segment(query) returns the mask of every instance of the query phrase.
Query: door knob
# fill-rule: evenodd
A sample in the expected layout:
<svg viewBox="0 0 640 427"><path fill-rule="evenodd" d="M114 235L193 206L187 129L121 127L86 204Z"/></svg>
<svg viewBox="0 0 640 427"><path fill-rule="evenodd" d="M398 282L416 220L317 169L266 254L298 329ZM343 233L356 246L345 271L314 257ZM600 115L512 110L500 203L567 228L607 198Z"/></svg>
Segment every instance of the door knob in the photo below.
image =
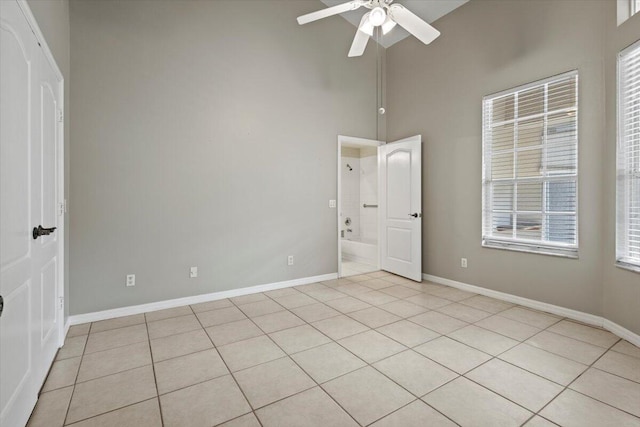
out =
<svg viewBox="0 0 640 427"><path fill-rule="evenodd" d="M40 224L38 227L34 227L33 230L32 235L34 240L41 236L48 235L55 231L57 227L47 228L43 228Z"/></svg>
<svg viewBox="0 0 640 427"><path fill-rule="evenodd" d="M418 218L420 217L421 219L422 215L421 213L412 213L414 214L410 214L408 215L414 218Z"/></svg>

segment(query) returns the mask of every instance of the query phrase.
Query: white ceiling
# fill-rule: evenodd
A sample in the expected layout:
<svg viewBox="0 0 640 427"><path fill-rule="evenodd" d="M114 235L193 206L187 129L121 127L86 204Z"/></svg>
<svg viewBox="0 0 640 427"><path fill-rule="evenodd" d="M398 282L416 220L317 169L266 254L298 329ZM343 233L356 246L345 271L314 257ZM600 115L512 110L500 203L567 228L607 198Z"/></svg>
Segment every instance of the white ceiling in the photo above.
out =
<svg viewBox="0 0 640 427"><path fill-rule="evenodd" d="M470 0L399 0L398 2L427 22L432 23L438 19L464 4ZM382 38L380 44L387 48L409 36L409 33L397 25L393 30ZM342 14L341 16L351 23L357 28L359 26L362 16L369 10L361 6L360 9ZM346 2L350 0L320 0L328 6L332 6ZM336 19L332 17L324 19Z"/></svg>

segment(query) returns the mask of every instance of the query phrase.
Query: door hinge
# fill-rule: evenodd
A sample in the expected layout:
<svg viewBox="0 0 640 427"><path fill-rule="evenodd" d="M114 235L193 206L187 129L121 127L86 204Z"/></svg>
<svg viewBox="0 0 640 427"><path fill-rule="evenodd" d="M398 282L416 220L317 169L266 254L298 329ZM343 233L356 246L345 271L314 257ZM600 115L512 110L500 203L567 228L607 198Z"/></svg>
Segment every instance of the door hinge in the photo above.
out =
<svg viewBox="0 0 640 427"><path fill-rule="evenodd" d="M64 297L62 296L60 297L59 298L59 309L63 309L64 307Z"/></svg>
<svg viewBox="0 0 640 427"><path fill-rule="evenodd" d="M59 216L63 216L67 211L67 200L65 199L59 203Z"/></svg>
<svg viewBox="0 0 640 427"><path fill-rule="evenodd" d="M64 120L64 114L62 110L58 110L57 112L58 118L58 122L62 123Z"/></svg>

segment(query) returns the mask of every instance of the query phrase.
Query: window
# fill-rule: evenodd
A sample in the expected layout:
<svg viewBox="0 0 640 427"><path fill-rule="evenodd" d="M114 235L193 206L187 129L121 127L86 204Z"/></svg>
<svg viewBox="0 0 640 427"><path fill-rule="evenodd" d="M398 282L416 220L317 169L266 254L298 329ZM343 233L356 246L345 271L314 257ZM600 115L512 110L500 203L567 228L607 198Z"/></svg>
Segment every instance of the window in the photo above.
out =
<svg viewBox="0 0 640 427"><path fill-rule="evenodd" d="M638 12L640 11L640 0L617 0L617 25L619 26Z"/></svg>
<svg viewBox="0 0 640 427"><path fill-rule="evenodd" d="M483 101L483 246L574 257L578 255L577 153L578 145L577 125L578 103L578 75L575 71L485 97Z"/></svg>
<svg viewBox="0 0 640 427"><path fill-rule="evenodd" d="M617 224L616 253L617 263L621 266L640 271L640 41L620 53L618 61L618 100L619 104L618 113L617 173Z"/></svg>

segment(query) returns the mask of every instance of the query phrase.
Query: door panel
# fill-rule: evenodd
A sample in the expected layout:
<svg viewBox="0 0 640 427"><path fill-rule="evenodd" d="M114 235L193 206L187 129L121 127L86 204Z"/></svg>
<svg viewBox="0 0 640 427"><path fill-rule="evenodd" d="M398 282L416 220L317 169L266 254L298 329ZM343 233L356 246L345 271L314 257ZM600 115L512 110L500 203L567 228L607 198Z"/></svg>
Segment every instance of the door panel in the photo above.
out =
<svg viewBox="0 0 640 427"><path fill-rule="evenodd" d="M29 415L30 410L25 414L25 404L34 404L37 397L37 391L34 386L34 378L32 366L32 341L26 337L30 337L32 328L31 315L31 281L27 280L18 284L12 292L4 297L5 308L0 321L0 334L2 338L2 344L0 348L0 358L1 364L0 375L2 379L0 383L0 406L3 410L0 414L0 425L23 425Z"/></svg>
<svg viewBox="0 0 640 427"><path fill-rule="evenodd" d="M411 262L411 230L401 228L387 227L387 257L398 261Z"/></svg>
<svg viewBox="0 0 640 427"><path fill-rule="evenodd" d="M46 347L46 343L57 330L56 313L56 290L55 286L57 274L57 259L53 258L50 262L43 267L40 277L41 291L42 298L41 305L41 344ZM56 347L53 348L55 352Z"/></svg>
<svg viewBox="0 0 640 427"><path fill-rule="evenodd" d="M41 199L41 218L40 223L45 227L52 227L57 226L56 194L57 184L57 158L56 154L57 150L57 123L56 119L57 103L55 91L51 86L50 81L52 72L48 63L43 57L41 62L40 85L40 106L41 128L42 127L40 148L42 156ZM42 236L38 239L43 247L56 241L58 235L55 232L48 236Z"/></svg>
<svg viewBox="0 0 640 427"><path fill-rule="evenodd" d="M19 34L24 28L16 29L5 17L3 12L0 21L0 48L2 52L2 61L0 61L0 91L2 95L0 103L0 137L2 141L0 151L0 183L2 194L2 202L0 206L0 218L2 235L0 253L2 270L10 268L10 264L28 260L30 247L29 234L30 191L29 172L30 157L29 146L30 87L32 71L30 53L24 46Z"/></svg>
<svg viewBox="0 0 640 427"><path fill-rule="evenodd" d="M411 182L411 152L406 150L401 149L392 151L386 158L387 164L387 180L388 182L387 189L393 189L393 191L387 191L387 218L399 220L407 220L407 213L411 211L411 195L410 186L405 185Z"/></svg>
<svg viewBox="0 0 640 427"><path fill-rule="evenodd" d="M421 250L422 245L421 238L422 231L421 206L421 136L410 138L379 147L380 226L381 269L418 281L422 281Z"/></svg>

